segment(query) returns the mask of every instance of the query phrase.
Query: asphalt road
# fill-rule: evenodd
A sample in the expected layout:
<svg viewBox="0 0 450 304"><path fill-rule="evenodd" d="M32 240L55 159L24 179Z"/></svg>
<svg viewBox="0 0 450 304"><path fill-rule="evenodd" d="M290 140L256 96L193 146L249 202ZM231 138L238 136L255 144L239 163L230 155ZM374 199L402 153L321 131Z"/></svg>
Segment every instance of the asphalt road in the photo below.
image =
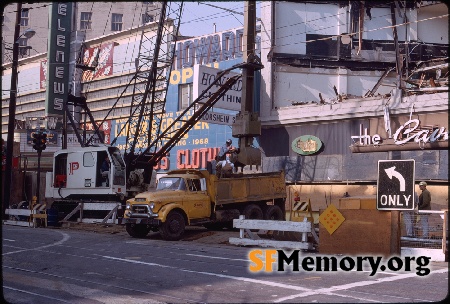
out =
<svg viewBox="0 0 450 304"><path fill-rule="evenodd" d="M10 303L185 303L198 302L202 303L335 302L361 303L372 302L431 302L443 300L448 294L448 262L433 262L429 265L431 271L430 275L419 277L414 271L402 272L385 271L373 276L369 276L370 270L362 271L337 272L311 271L259 273L249 272L248 251L254 248L237 247L226 243L229 236L238 237L238 231L209 232L203 229L190 229L183 241L173 242L162 241L157 233L152 233L143 239L132 239L119 227L78 229L74 228L30 228L2 225L2 264L3 298ZM318 257L317 253L303 252L304 257Z"/></svg>

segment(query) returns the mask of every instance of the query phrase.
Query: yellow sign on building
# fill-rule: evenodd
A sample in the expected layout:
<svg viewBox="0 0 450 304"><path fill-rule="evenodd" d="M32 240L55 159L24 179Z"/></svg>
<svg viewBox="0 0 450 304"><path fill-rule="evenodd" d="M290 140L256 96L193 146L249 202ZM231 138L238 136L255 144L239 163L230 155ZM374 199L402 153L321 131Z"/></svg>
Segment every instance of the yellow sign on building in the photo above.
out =
<svg viewBox="0 0 450 304"><path fill-rule="evenodd" d="M334 205L330 204L323 212L319 217L319 221L326 229L330 234L330 235L334 233L334 231L346 220L343 216Z"/></svg>

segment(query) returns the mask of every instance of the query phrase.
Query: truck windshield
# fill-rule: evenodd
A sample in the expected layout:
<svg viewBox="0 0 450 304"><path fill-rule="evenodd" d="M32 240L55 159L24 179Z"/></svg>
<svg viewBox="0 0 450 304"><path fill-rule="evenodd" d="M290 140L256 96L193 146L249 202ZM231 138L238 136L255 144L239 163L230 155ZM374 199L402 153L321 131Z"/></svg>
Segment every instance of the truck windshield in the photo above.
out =
<svg viewBox="0 0 450 304"><path fill-rule="evenodd" d="M162 190L184 190L186 189L184 179L180 177L164 177L159 179L157 186L157 191Z"/></svg>

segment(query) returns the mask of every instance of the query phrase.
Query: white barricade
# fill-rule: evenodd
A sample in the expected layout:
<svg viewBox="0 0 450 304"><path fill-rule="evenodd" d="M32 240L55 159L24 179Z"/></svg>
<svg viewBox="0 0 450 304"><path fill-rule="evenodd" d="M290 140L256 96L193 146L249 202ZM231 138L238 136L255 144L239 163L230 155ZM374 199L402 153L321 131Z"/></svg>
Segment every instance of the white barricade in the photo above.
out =
<svg viewBox="0 0 450 304"><path fill-rule="evenodd" d="M240 238L229 238L229 243L235 245L243 245L241 246L255 245L265 247L312 250L314 244L307 242L307 234L310 232L318 243L318 238L311 223L305 219L305 221L301 222L278 221L266 220L245 220L242 214L239 219L233 219L233 227L240 229ZM252 232L251 229L274 231L284 231L297 232L302 234L302 241L282 241L260 238L257 234ZM245 236L249 236L249 238L245 238Z"/></svg>

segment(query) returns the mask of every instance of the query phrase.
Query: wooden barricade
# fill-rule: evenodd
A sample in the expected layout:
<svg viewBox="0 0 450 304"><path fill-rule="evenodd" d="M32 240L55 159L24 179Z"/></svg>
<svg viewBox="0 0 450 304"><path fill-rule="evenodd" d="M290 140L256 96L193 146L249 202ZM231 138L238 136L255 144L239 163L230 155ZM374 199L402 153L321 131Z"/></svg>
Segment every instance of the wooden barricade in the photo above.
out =
<svg viewBox="0 0 450 304"><path fill-rule="evenodd" d="M240 238L229 238L229 243L235 245L241 245L245 246L252 245L256 245L264 247L299 249L313 250L313 244L306 241L308 239L307 235L308 233L312 234L318 243L318 238L313 227L311 222L306 219L302 222L270 221L272 220L245 220L242 214L239 219L233 219L233 227L240 229ZM257 233L250 231L253 229L275 231L289 231L301 233L302 237L301 241L282 241L260 238Z"/></svg>

